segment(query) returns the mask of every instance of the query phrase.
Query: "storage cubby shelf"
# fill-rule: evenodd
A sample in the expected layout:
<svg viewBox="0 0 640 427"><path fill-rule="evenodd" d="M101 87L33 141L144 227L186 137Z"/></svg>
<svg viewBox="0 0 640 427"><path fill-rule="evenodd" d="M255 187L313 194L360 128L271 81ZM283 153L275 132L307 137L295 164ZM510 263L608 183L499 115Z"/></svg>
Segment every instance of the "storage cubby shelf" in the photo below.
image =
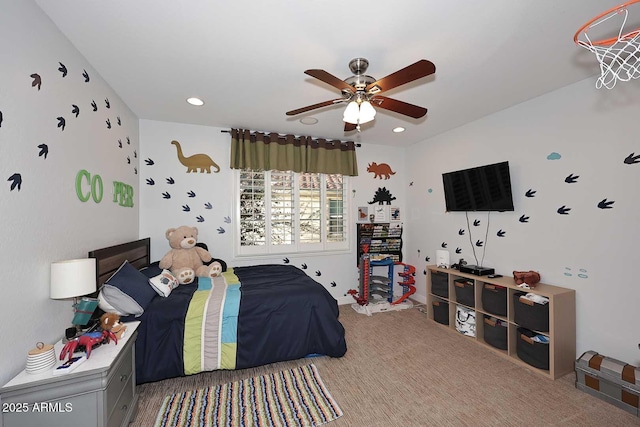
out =
<svg viewBox="0 0 640 427"><path fill-rule="evenodd" d="M575 290L542 283L537 283L533 289L524 289L517 286L512 277L489 278L460 272L454 269L442 268L432 265L427 267L427 312L428 318L437 322L457 333L455 324L456 308L458 304L476 310L476 329L475 338L461 334L459 336L474 340L479 344L516 363L554 380L574 371L574 366L576 355L576 333ZM523 338L517 329L528 326L516 322L515 317L517 294L522 292L530 292L548 298L548 316L545 308L544 315L548 317L548 331L533 331L549 339L548 350L549 356L548 369L541 369L519 358L517 346L519 341L521 346ZM495 343L492 326L484 323L485 315L506 323L506 349L501 349L485 341L485 331L489 340ZM457 294L462 296L460 284L464 279L468 284L473 283L472 290L465 289L473 294L474 305L460 304L457 299ZM483 289L487 285L487 292L495 292L487 302L487 308L483 303ZM448 305L448 319L443 318L443 303ZM506 313L494 314L503 310L506 305ZM534 322L534 324L547 323L545 317L543 322ZM438 301L441 305L433 305L434 301ZM469 295L464 295L467 302ZM521 322L525 323L520 314Z"/></svg>

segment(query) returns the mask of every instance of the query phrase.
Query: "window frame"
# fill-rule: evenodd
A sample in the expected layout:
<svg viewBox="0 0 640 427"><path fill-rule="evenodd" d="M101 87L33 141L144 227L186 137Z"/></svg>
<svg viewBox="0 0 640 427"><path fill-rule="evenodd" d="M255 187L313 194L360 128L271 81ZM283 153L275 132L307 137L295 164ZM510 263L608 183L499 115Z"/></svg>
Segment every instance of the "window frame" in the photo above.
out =
<svg viewBox="0 0 640 427"><path fill-rule="evenodd" d="M265 225L266 245L244 246L240 242L241 228L240 201L241 190L240 179L243 170L234 169L234 189L233 193L234 221L234 255L239 258L250 257L269 257L285 255L289 256L302 255L326 255L352 253L352 247L351 242L353 229L350 218L349 197L351 181L347 175L342 175L342 203L343 207L342 214L345 239L339 242L330 242L326 240L329 233L330 205L327 193L326 182L321 187L321 205L324 211L321 223L321 242L315 243L300 243L300 177L301 173L293 172L294 178L293 182L294 202L294 244L273 245L269 243L271 226L268 221ZM269 173L265 175L265 197L271 197L267 193L270 181L270 171L264 171ZM267 209L265 213L265 218L270 217L270 207L267 203ZM321 175L332 175L321 173Z"/></svg>

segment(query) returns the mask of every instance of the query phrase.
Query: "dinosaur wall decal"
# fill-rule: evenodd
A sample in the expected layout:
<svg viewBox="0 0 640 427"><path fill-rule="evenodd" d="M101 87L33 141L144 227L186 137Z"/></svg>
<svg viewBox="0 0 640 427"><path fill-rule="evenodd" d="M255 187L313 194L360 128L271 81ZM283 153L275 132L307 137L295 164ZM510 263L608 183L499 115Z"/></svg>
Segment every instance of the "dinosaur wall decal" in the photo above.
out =
<svg viewBox="0 0 640 427"><path fill-rule="evenodd" d="M217 173L220 171L220 167L206 154L196 154L191 156L185 157L182 151L181 146L179 142L174 140L170 143L176 146L177 150L178 159L180 163L187 167L187 173L195 172L199 172L204 173L206 170L206 173L211 173L211 167L216 168L215 173Z"/></svg>
<svg viewBox="0 0 640 427"><path fill-rule="evenodd" d="M395 198L386 187L382 187L377 190L372 201L368 202L368 204L373 204L377 202L380 206L381 205L385 204L390 205L393 200L396 200L396 196Z"/></svg>
<svg viewBox="0 0 640 427"><path fill-rule="evenodd" d="M374 173L374 179L377 178L388 180L391 175L395 175L396 172L392 171L391 167L386 163L377 164L376 162L371 162L367 168L367 172Z"/></svg>

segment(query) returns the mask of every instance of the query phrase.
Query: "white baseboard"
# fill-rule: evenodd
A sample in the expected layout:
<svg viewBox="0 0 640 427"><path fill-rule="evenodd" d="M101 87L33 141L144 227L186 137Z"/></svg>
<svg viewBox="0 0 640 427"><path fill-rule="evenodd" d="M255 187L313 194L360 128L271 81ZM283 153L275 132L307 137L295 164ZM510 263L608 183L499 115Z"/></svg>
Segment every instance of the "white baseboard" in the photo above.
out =
<svg viewBox="0 0 640 427"><path fill-rule="evenodd" d="M340 305L351 304L357 301L350 295L349 295L338 298L337 297L338 305Z"/></svg>
<svg viewBox="0 0 640 427"><path fill-rule="evenodd" d="M345 296L347 297L343 297L337 298L338 305L341 305L352 304L357 301L350 295ZM410 296L410 299L415 302L420 302L418 303L426 304L427 300L426 301L426 296L414 294Z"/></svg>
<svg viewBox="0 0 640 427"><path fill-rule="evenodd" d="M422 295L414 294L409 298L420 303L425 304L427 303L427 299L426 296Z"/></svg>

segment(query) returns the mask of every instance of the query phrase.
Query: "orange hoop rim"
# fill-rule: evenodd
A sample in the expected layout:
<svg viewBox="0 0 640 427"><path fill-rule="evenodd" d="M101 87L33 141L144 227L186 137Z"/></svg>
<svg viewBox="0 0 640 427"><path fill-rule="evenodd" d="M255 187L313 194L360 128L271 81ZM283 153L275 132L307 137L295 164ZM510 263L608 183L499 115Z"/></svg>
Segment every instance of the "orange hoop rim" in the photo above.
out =
<svg viewBox="0 0 640 427"><path fill-rule="evenodd" d="M640 2L640 0L632 0L611 8L590 20L577 30L574 36L574 42L579 45L588 44L579 40L578 39L581 34L586 32L585 30L595 22L604 17L613 13L620 13L625 10L631 5ZM625 40L630 39L640 34L640 27L630 32L619 37L613 37L606 39L592 41L590 45L597 46L609 46L620 40Z"/></svg>

